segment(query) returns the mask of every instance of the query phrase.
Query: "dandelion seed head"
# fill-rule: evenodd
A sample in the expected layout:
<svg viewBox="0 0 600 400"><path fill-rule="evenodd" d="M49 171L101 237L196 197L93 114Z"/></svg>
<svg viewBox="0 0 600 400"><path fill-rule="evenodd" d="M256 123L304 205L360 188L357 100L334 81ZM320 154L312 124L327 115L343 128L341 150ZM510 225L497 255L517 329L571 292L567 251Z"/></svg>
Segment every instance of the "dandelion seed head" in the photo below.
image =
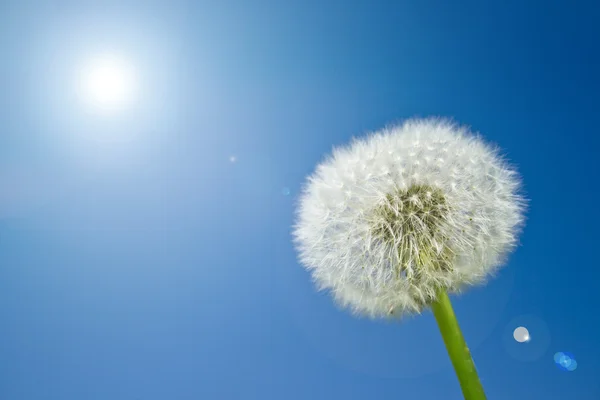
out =
<svg viewBox="0 0 600 400"><path fill-rule="evenodd" d="M471 133L465 128L440 119L408 120L402 125L390 127L361 139L356 139L348 146L334 149L332 155L321 163L307 180L301 195L293 234L301 263L309 270L318 288L330 291L337 303L359 314L374 317L395 317L420 312L434 300L438 289L443 288L451 292L457 292L470 285L481 284L499 268L515 245L524 219L525 202L520 192L520 181L516 172L499 154L498 150Z"/></svg>

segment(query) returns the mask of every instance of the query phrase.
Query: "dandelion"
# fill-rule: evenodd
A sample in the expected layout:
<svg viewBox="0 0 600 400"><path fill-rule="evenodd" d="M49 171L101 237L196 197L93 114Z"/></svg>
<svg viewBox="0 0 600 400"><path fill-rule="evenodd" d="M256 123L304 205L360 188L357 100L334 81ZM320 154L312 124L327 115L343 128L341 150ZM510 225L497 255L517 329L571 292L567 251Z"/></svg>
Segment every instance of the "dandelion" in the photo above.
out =
<svg viewBox="0 0 600 400"><path fill-rule="evenodd" d="M432 308L466 399L486 399L475 368L447 295L473 285L482 284L502 266L515 246L524 220L525 201L520 192L521 183L518 174L501 156L498 151L466 128L442 119L414 119L353 141L349 146L335 149L308 179L301 195L293 234L301 263L309 270L317 288L329 291L337 303L355 314L376 318L397 318Z"/></svg>

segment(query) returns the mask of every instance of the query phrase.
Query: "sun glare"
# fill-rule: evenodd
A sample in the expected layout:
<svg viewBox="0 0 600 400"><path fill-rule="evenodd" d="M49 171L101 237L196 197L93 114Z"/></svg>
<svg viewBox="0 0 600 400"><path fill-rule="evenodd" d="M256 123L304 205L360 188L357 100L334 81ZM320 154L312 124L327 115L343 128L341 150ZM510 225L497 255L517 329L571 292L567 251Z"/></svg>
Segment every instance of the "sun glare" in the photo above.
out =
<svg viewBox="0 0 600 400"><path fill-rule="evenodd" d="M111 55L104 55L88 61L88 62L81 71L80 82L80 92L84 101L90 105L96 110L103 111L114 111L122 109L131 104L134 100L136 87L136 75L134 69L127 61Z"/></svg>

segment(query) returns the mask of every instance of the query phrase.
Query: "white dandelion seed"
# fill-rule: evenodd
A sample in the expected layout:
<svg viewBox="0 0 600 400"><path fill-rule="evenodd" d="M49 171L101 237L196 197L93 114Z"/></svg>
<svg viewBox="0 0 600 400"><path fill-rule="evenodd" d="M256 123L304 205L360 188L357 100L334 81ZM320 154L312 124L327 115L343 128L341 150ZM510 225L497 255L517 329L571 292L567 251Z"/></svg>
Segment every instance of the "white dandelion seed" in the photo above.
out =
<svg viewBox="0 0 600 400"><path fill-rule="evenodd" d="M520 192L521 183L517 173L500 155L499 151L462 127L442 119L416 119L375 133L364 139L354 140L349 146L335 149L333 155L320 164L309 178L301 194L293 235L301 263L310 271L318 288L330 291L337 303L357 314L372 317L395 318L431 307L466 399L481 400L486 398L470 353L462 335L447 293L460 291L467 286L483 283L502 265L515 245L524 221L525 201Z"/></svg>
<svg viewBox="0 0 600 400"><path fill-rule="evenodd" d="M333 155L320 164L303 189L299 202L294 237L300 260L309 271L319 288L329 290L338 303L358 314L374 317L396 317L409 313L420 312L435 300L439 288L455 293L467 286L482 283L500 267L517 242L517 237L524 220L525 201L520 193L520 180L517 173L500 155L497 149L485 143L465 128L441 119L408 120L402 125L388 128L352 142L349 146L335 149Z"/></svg>

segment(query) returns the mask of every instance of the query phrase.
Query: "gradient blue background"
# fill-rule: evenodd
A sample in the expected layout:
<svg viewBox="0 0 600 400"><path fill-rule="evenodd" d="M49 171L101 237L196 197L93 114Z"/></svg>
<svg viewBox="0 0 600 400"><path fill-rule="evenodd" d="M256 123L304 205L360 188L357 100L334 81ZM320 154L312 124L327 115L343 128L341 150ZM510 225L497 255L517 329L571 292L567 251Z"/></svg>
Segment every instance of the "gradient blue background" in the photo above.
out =
<svg viewBox="0 0 600 400"><path fill-rule="evenodd" d="M335 308L326 293L316 293L306 272L298 264L290 239L293 212L302 181L333 145L407 117L437 115L452 117L500 145L522 174L531 206L521 245L496 279L453 300L490 400L600 399L600 316L598 252L598 121L600 10L590 1L459 1L350 1L88 2L0 2L0 400L375 399L461 399L460 390L431 313L393 324L357 319ZM133 59L143 75L143 100L118 118L101 118L86 111L71 91L75 61L109 48ZM575 372L563 372L553 364L556 351L572 351L579 365ZM529 328L533 341L520 345L509 337L518 323Z"/></svg>

